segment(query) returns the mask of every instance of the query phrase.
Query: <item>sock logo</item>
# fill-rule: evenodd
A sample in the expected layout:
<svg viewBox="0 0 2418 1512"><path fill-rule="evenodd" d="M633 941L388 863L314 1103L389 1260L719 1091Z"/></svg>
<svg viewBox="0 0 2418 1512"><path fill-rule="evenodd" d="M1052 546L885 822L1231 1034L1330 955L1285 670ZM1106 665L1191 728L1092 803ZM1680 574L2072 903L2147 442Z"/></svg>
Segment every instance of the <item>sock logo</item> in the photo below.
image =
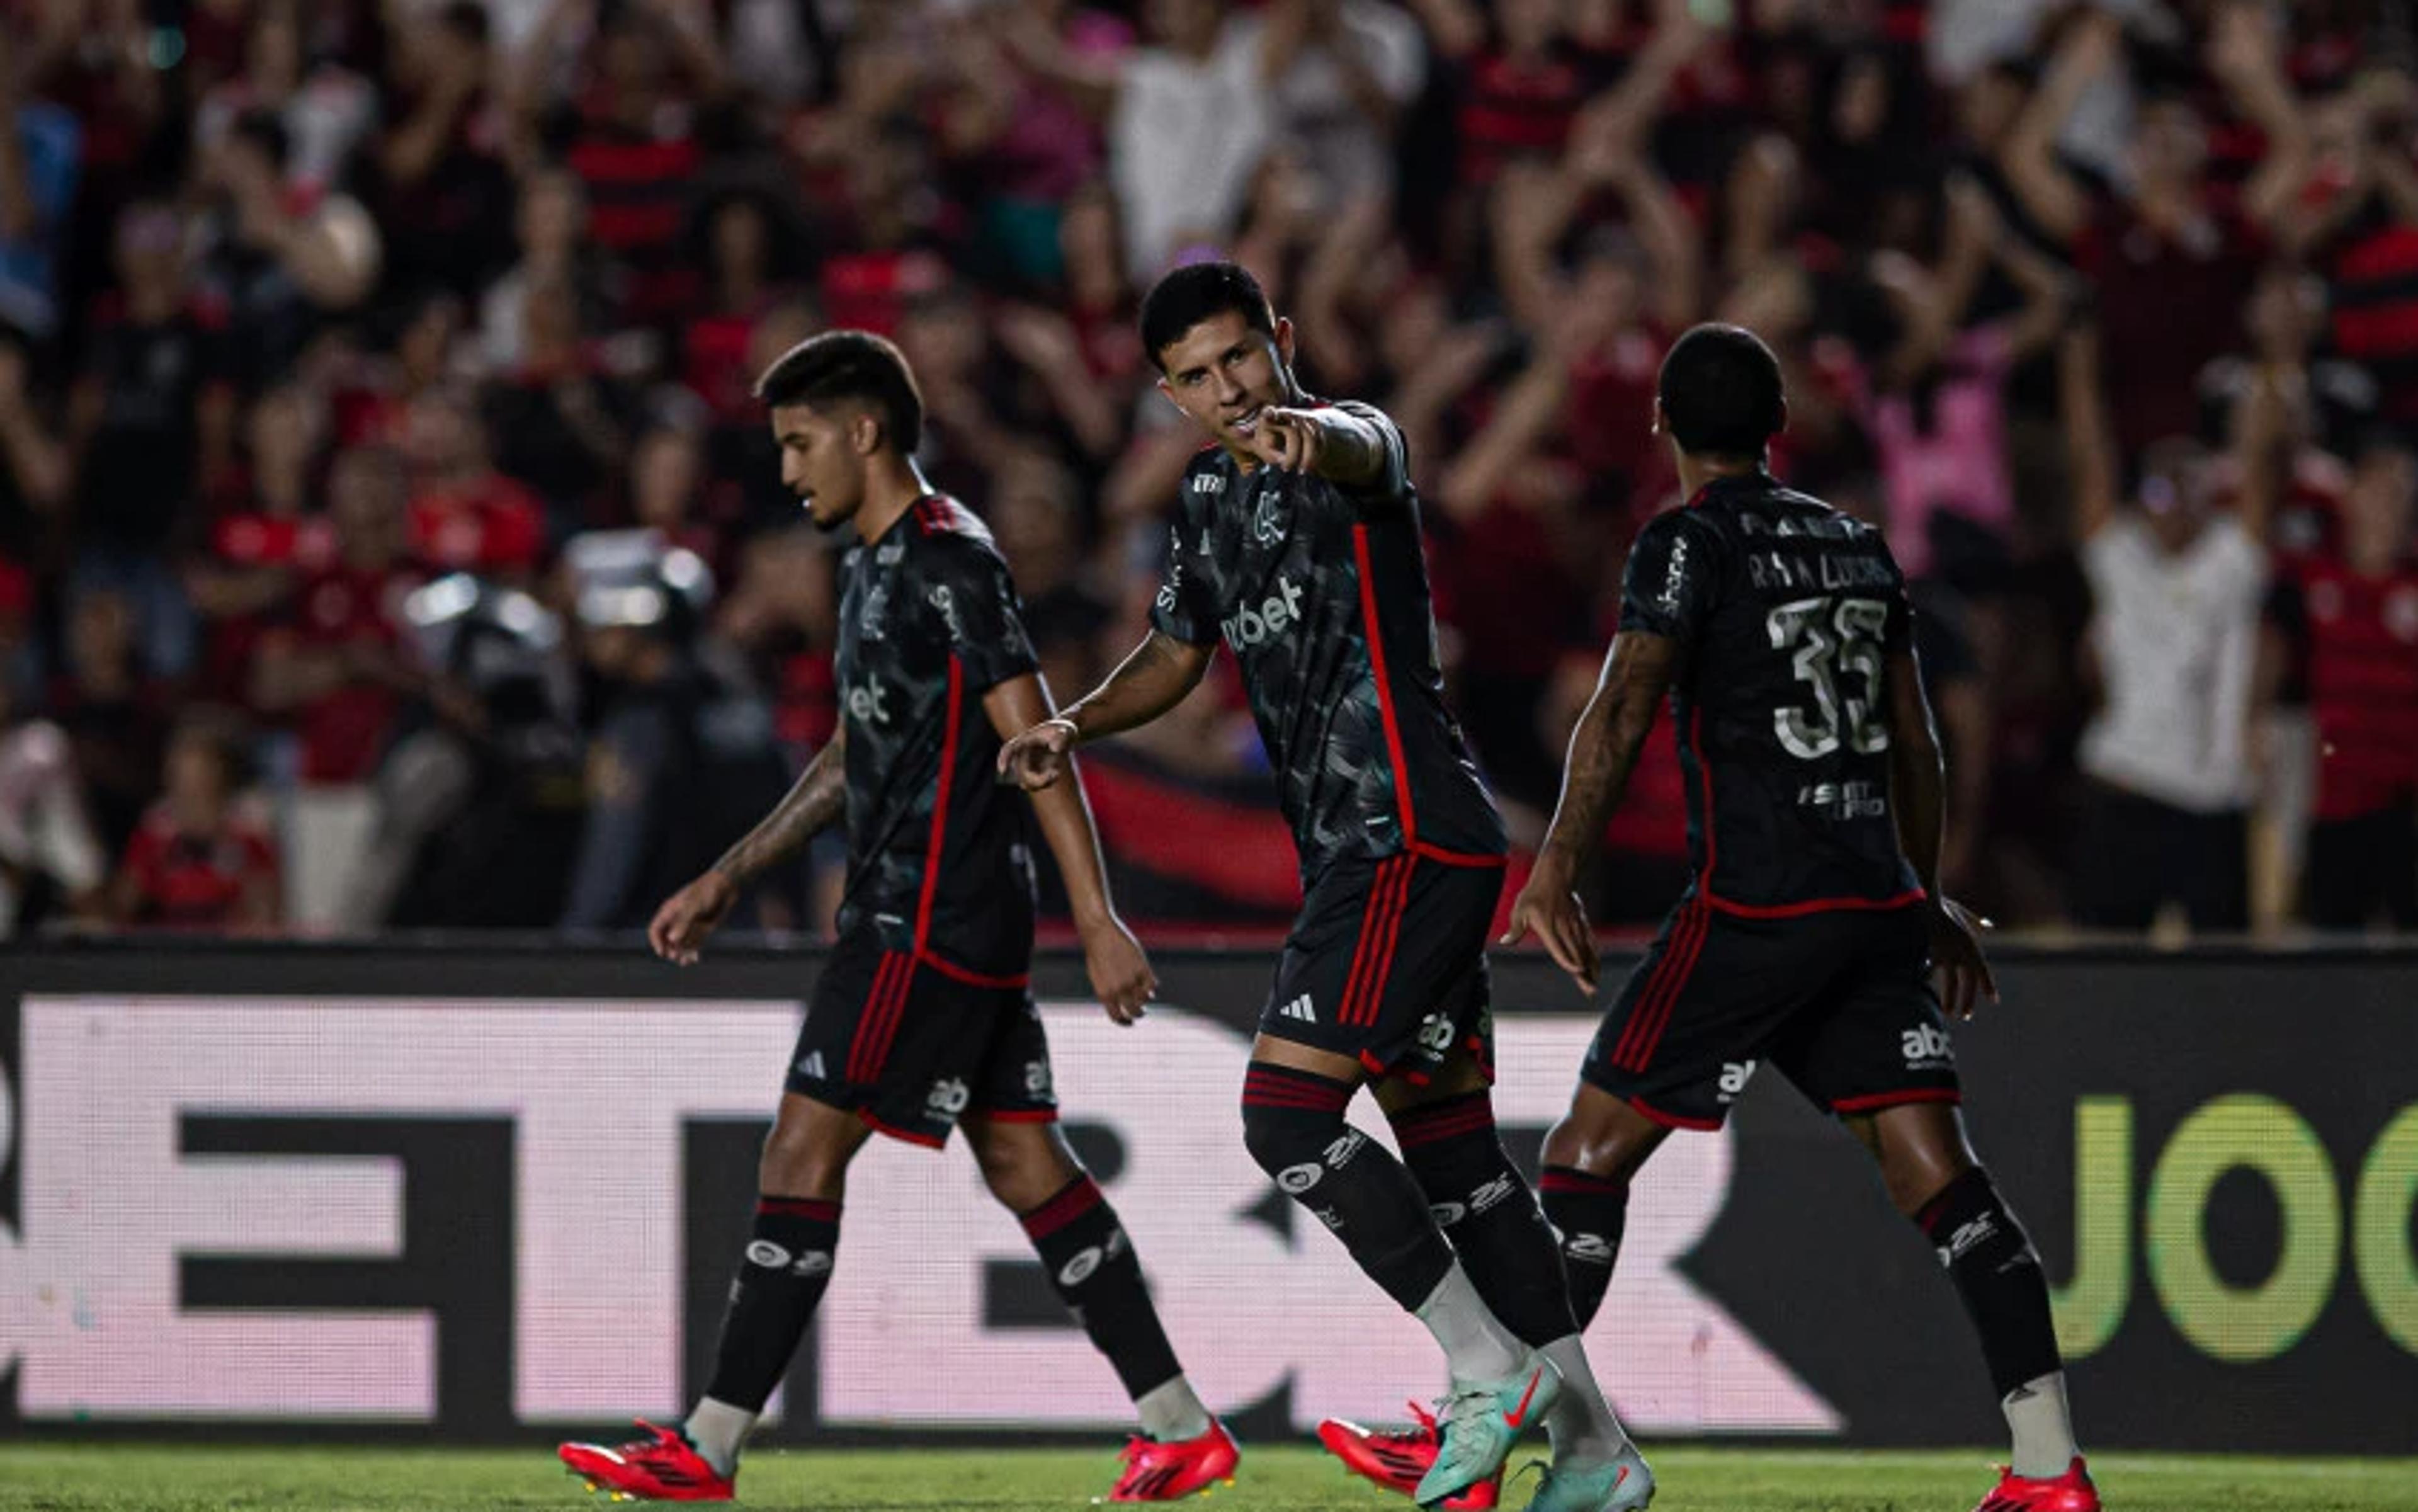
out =
<svg viewBox="0 0 2418 1512"><path fill-rule="evenodd" d="M1291 1196L1300 1196L1314 1187L1324 1177L1326 1168L1318 1162L1305 1162L1285 1168L1278 1174L1276 1180L1280 1190Z"/></svg>
<svg viewBox="0 0 2418 1512"><path fill-rule="evenodd" d="M1329 1206L1313 1210L1315 1214L1323 1224L1331 1230L1339 1230L1345 1221L1339 1208Z"/></svg>
<svg viewBox="0 0 2418 1512"><path fill-rule="evenodd" d="M1951 1267L1968 1253L1996 1236L1997 1229L1993 1217L1985 1213L1961 1225L1951 1232L1946 1243L1936 1247L1942 1267Z"/></svg>
<svg viewBox="0 0 2418 1512"><path fill-rule="evenodd" d="M1431 1204L1430 1211L1432 1219L1440 1228L1448 1228L1458 1223L1467 1215L1469 1210L1464 1204L1451 1201Z"/></svg>
<svg viewBox="0 0 2418 1512"><path fill-rule="evenodd" d="M748 1263L768 1269L780 1270L789 1266L793 1258L790 1252L783 1246L772 1241L759 1239L749 1242L744 1252Z"/></svg>
<svg viewBox="0 0 2418 1512"><path fill-rule="evenodd" d="M1289 1001L1280 1011L1279 1016L1287 1019L1314 1024L1318 1022L1312 997L1305 993Z"/></svg>
<svg viewBox="0 0 2418 1512"><path fill-rule="evenodd" d="M809 1251L800 1256L791 1269L791 1274L802 1278L829 1274L833 1270L834 1257L831 1251Z"/></svg>
<svg viewBox="0 0 2418 1512"><path fill-rule="evenodd" d="M1128 1243L1122 1228L1113 1229L1102 1245L1088 1246L1070 1258L1058 1273L1057 1281L1062 1288L1071 1288L1079 1285L1094 1274L1103 1262L1118 1259L1125 1251Z"/></svg>
<svg viewBox="0 0 2418 1512"><path fill-rule="evenodd" d="M1366 1136L1355 1130L1350 1130L1341 1138L1330 1143L1324 1151L1324 1163L1328 1168L1339 1170L1351 1162L1368 1142Z"/></svg>
<svg viewBox="0 0 2418 1512"><path fill-rule="evenodd" d="M1611 1265L1615 1258L1614 1248L1605 1235L1595 1233L1582 1233L1569 1236L1564 1245L1564 1254L1568 1260L1591 1264Z"/></svg>
<svg viewBox="0 0 2418 1512"><path fill-rule="evenodd" d="M1517 1180L1507 1172L1485 1184L1472 1193L1469 1199L1470 1212L1481 1214L1511 1197L1518 1188Z"/></svg>

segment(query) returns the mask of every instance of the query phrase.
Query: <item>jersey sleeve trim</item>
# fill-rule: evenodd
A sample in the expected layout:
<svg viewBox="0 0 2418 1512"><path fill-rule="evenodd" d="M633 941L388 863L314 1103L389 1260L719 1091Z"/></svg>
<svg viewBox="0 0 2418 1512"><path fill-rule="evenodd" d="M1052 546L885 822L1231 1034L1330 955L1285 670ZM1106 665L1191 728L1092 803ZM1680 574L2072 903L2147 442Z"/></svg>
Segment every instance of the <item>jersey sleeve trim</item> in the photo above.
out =
<svg viewBox="0 0 2418 1512"><path fill-rule="evenodd" d="M918 957L928 954L930 924L941 866L954 775L961 733L965 681L962 659L953 651L950 657L944 731L939 774L914 932L914 949Z"/></svg>
<svg viewBox="0 0 2418 1512"><path fill-rule="evenodd" d="M1363 619L1363 629L1378 698L1405 845L1416 846L1417 842L1416 820L1401 735L1387 667L1367 525L1355 524L1352 530Z"/></svg>

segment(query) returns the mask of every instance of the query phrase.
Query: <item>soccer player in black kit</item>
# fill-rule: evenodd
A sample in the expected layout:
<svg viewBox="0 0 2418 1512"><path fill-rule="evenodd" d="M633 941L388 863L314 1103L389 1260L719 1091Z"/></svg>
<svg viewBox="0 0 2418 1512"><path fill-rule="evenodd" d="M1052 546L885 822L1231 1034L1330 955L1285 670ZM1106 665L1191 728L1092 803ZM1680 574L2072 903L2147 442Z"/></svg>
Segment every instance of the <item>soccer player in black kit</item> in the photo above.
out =
<svg viewBox="0 0 2418 1512"><path fill-rule="evenodd" d="M1967 1145L1936 970L1951 1014L1962 1019L1995 988L1969 913L1939 892L1943 766L1910 637L1910 611L1899 569L1876 531L1814 498L1785 489L1764 468L1768 441L1786 420L1781 371L1769 349L1743 328L1696 327L1674 344L1659 374L1656 428L1671 437L1690 502L1646 526L1627 562L1622 616L1598 690L1574 733L1558 808L1535 872L1515 903L1507 943L1533 930L1557 962L1592 994L1599 958L1572 883L1594 850L1666 696L1688 783L1692 882L1599 1029L1568 1115L1546 1138L1541 1183L1583 1321L1600 1305L1619 1244L1630 1181L1673 1129L1716 1130L1757 1067L1768 1062L1873 1153L1893 1204L1929 1236L1973 1323L2013 1437L2012 1463L1980 1512L2096 1512L2100 1503L2073 1437L2044 1276L2030 1243Z"/></svg>
<svg viewBox="0 0 2418 1512"><path fill-rule="evenodd" d="M1292 375L1293 335L1247 269L1206 262L1171 271L1146 297L1140 325L1165 394L1214 438L1184 474L1151 634L1095 691L1007 743L1000 764L1032 790L1048 789L1076 744L1149 723L1192 692L1220 639L1234 652L1298 848L1305 899L1262 1015L1241 1101L1246 1145L1279 1188L1338 1234L1362 1270L1429 1327L1445 1352L1451 1378L1438 1442L1414 1493L1427 1504L1466 1496L1492 1506L1495 1478L1519 1434L1545 1420L1563 1483L1601 1488L1588 1512L1644 1506L1652 1479L1595 1384L1576 1333L1556 1247L1531 1189L1507 1160L1492 1122L1487 938L1505 873L1505 831L1443 700L1416 502L1399 430L1374 408L1310 399ZM1345 1122L1346 1105L1370 1082L1404 1153L1400 1162Z"/></svg>
<svg viewBox="0 0 2418 1512"><path fill-rule="evenodd" d="M1134 1396L1144 1431L1131 1442L1110 1502L1171 1501L1232 1478L1237 1449L1186 1382L1159 1322L1135 1253L1114 1213L1060 1133L1044 1031L1027 986L1035 907L1026 809L1048 841L1068 890L1092 984L1113 1020L1132 1024L1155 986L1146 955L1111 909L1089 808L1073 782L1026 799L995 778L1001 738L1050 716L1008 569L981 523L956 501L931 492L913 462L924 411L906 360L882 338L843 329L811 338L775 360L758 383L782 453L782 477L824 530L852 527L859 543L846 557L836 668L843 714L838 731L773 811L712 866L661 906L648 932L658 955L689 964L749 881L845 816L851 848L839 939L814 988L759 1168L759 1199L705 1396L682 1424L622 1445L564 1444L560 1458L593 1487L656 1500L728 1500L742 1441L787 1367L832 1275L848 1165L873 1131L935 1149L961 1126L989 1190L1020 1220L1059 1293Z"/></svg>

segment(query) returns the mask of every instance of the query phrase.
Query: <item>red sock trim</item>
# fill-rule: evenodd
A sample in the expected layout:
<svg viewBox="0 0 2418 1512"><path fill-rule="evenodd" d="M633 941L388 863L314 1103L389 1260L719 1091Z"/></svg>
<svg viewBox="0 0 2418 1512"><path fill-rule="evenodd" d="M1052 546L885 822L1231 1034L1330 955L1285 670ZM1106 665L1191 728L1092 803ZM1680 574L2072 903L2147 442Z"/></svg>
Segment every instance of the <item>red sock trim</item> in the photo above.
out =
<svg viewBox="0 0 2418 1512"><path fill-rule="evenodd" d="M841 1203L832 1200L759 1196L756 1208L757 1215L776 1215L792 1216L834 1223L840 1218Z"/></svg>
<svg viewBox="0 0 2418 1512"><path fill-rule="evenodd" d="M1339 1082L1307 1072L1263 1062L1254 1062L1248 1067L1242 1100L1246 1106L1290 1107L1339 1113L1349 1105L1357 1086Z"/></svg>
<svg viewBox="0 0 2418 1512"><path fill-rule="evenodd" d="M1548 1166L1540 1170L1538 1186L1540 1192L1556 1192L1602 1197L1627 1197L1630 1184L1623 1178L1599 1176L1575 1168Z"/></svg>
<svg viewBox="0 0 2418 1512"><path fill-rule="evenodd" d="M1391 1120L1399 1145L1406 1150L1457 1138L1494 1132L1495 1121L1489 1092L1476 1092L1407 1109Z"/></svg>
<svg viewBox="0 0 2418 1512"><path fill-rule="evenodd" d="M1063 1229L1100 1205L1106 1199L1094 1181L1087 1174L1078 1177L1056 1194L1030 1212L1018 1215L1018 1220L1030 1239L1038 1241Z"/></svg>

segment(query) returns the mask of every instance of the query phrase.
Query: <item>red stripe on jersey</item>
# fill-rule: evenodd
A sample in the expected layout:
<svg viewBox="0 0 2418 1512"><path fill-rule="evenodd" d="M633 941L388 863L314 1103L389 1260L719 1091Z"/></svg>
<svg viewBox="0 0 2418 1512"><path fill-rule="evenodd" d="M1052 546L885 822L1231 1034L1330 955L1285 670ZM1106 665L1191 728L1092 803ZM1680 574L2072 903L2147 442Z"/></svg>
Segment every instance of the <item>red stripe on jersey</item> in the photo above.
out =
<svg viewBox="0 0 2418 1512"><path fill-rule="evenodd" d="M1339 1016L1339 1024L1363 1026L1375 1023L1389 975L1393 950L1416 858L1403 854L1389 859L1381 865L1378 882L1372 893L1373 918L1366 923L1362 948L1366 953L1366 967L1356 994L1348 997Z"/></svg>
<svg viewBox="0 0 2418 1512"><path fill-rule="evenodd" d="M846 1076L850 1082L864 1082L873 1079L868 1069L870 1049L878 1037L880 1022L904 958L893 953L884 952L860 1016L851 1043Z"/></svg>
<svg viewBox="0 0 2418 1512"><path fill-rule="evenodd" d="M1409 848L1414 855L1441 864L1478 869L1507 868L1508 864L1508 856L1487 855L1451 850L1416 841Z"/></svg>
<svg viewBox="0 0 2418 1512"><path fill-rule="evenodd" d="M1371 980L1358 1011L1357 1024L1364 1027L1377 1023L1399 944L1400 928L1407 910L1408 895L1417 863L1415 857L1403 856L1386 912L1384 939L1379 946Z"/></svg>
<svg viewBox="0 0 2418 1512"><path fill-rule="evenodd" d="M1746 905L1707 893L1702 899L1708 907L1736 917L1762 920L1795 918L1829 911L1887 911L1909 907L1925 900L1927 893L1918 887L1883 898L1846 896L1818 898L1778 905Z"/></svg>
<svg viewBox="0 0 2418 1512"><path fill-rule="evenodd" d="M1691 975L1708 930L1711 914L1699 898L1674 933L1665 955L1615 1049L1615 1063L1640 1073L1649 1065L1676 1001Z"/></svg>
<svg viewBox="0 0 2418 1512"><path fill-rule="evenodd" d="M1630 1107L1652 1122L1669 1128L1704 1132L1719 1131L1721 1121L1691 1118L1668 1112L1652 1107L1640 1098L1632 1097L1628 1100Z"/></svg>
<svg viewBox="0 0 2418 1512"><path fill-rule="evenodd" d="M953 980L968 985L1001 990L1021 989L1029 985L1029 973L1010 975L993 975L982 973L954 963L927 951L919 950L915 957L918 962Z"/></svg>
<svg viewBox="0 0 2418 1512"><path fill-rule="evenodd" d="M943 854L946 825L962 724L963 668L960 657L951 653L942 752L914 935L917 955L927 954L931 917Z"/></svg>
<svg viewBox="0 0 2418 1512"><path fill-rule="evenodd" d="M929 1149L944 1148L946 1138L889 1123L868 1109L859 1109L857 1115L861 1121L877 1132L904 1142Z"/></svg>
<svg viewBox="0 0 2418 1512"><path fill-rule="evenodd" d="M1405 844L1416 844L1416 827L1401 738L1387 671L1367 527L1359 523L1353 527L1354 552L1367 644L1390 758Z"/></svg>
<svg viewBox="0 0 2418 1512"><path fill-rule="evenodd" d="M1382 920L1382 904L1390 874L1388 870L1400 857L1380 861L1375 869L1374 879L1364 903L1364 912L1353 962L1338 1014L1339 1024L1350 1024L1353 1006L1357 1000L1370 968L1371 943L1379 933Z"/></svg>
<svg viewBox="0 0 2418 1512"><path fill-rule="evenodd" d="M1841 1099L1830 1104L1833 1113L1846 1114L1872 1111L1896 1106L1920 1103L1938 1103L1956 1104L1961 1102L1961 1093L1954 1089L1929 1088L1925 1089L1908 1089Z"/></svg>

